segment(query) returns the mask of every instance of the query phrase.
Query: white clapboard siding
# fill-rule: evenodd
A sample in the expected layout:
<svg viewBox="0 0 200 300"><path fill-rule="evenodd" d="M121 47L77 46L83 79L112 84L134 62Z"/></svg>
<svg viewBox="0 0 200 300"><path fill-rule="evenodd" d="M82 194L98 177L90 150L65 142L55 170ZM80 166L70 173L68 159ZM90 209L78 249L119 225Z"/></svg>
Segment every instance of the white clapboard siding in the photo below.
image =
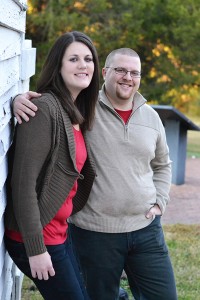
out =
<svg viewBox="0 0 200 300"><path fill-rule="evenodd" d="M2 95L4 93L19 81L19 57L21 56L16 56L6 60L0 61L0 85L1 83L0 90L0 95Z"/></svg>
<svg viewBox="0 0 200 300"><path fill-rule="evenodd" d="M4 230L4 224L3 219L6 203L10 199L7 199L5 183L9 171L7 161L9 148L12 142L13 134L13 122L11 122L12 115L11 106L12 101L11 98L15 95L29 90L29 81L31 76L35 74L36 49L32 48L32 44L31 40L25 40L25 29L27 2L26 0L0 0L0 300L21 300L21 288L23 275L14 264L6 251L3 240Z"/></svg>
<svg viewBox="0 0 200 300"><path fill-rule="evenodd" d="M4 42L2 43L0 43L0 61L5 60L20 54L21 50L21 34L18 32L14 31L2 26L0 22L1 27L0 36L0 40ZM5 37L6 35L6 39Z"/></svg>
<svg viewBox="0 0 200 300"><path fill-rule="evenodd" d="M13 281L13 273L12 271L13 265L12 261L9 256L7 252L6 253L4 257L4 265L2 273L2 276L4 280L3 283L3 288L1 298L1 300L5 300L9 299L10 300L12 296L12 291L14 279Z"/></svg>
<svg viewBox="0 0 200 300"><path fill-rule="evenodd" d="M0 3L0 12L1 16L0 20L0 24L3 25L3 26L19 32L25 32L26 10L26 6L25 2L27 1L1 0Z"/></svg>
<svg viewBox="0 0 200 300"><path fill-rule="evenodd" d="M5 185L0 192L1 205L0 206L0 219L2 219L3 215L6 205L6 194ZM4 264L2 258L3 252L5 255L4 251L4 248L1 248L0 246L0 270L2 270ZM0 222L0 232L3 232L4 230L4 223L2 222ZM2 240L3 240L3 236L1 234L0 239L0 245L3 245ZM0 274L1 276L1 271Z"/></svg>

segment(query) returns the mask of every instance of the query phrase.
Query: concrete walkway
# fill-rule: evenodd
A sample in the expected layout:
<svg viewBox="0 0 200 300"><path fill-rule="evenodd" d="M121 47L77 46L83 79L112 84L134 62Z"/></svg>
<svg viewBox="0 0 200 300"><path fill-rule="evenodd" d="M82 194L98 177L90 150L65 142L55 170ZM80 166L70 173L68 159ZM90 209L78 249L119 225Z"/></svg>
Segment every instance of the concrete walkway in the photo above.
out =
<svg viewBox="0 0 200 300"><path fill-rule="evenodd" d="M185 224L200 224L200 158L188 158L186 162L185 183L182 185L172 185L170 195L171 200L168 205L165 213L162 219L162 224L178 224L176 223Z"/></svg>

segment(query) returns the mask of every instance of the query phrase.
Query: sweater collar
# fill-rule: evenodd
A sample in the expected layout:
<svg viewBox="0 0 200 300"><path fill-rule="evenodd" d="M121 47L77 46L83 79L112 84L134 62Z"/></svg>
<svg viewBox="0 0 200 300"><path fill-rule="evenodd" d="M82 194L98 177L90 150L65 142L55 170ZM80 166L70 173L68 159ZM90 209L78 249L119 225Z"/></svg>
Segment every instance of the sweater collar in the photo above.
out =
<svg viewBox="0 0 200 300"><path fill-rule="evenodd" d="M74 167L76 170L75 152L75 145L73 127L71 121L68 115L62 106L60 102L54 94L54 93L51 92L50 94L53 98L53 102L57 104L57 108L59 109L63 124L64 124L64 128L67 140L68 140L69 148L70 155L73 162ZM58 123L59 121L59 116L58 118Z"/></svg>

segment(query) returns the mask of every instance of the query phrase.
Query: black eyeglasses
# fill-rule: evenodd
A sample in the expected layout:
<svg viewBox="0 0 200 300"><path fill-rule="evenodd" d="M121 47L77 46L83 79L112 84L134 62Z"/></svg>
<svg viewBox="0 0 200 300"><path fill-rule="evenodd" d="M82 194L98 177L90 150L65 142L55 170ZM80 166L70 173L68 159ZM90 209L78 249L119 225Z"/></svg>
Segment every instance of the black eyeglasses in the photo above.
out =
<svg viewBox="0 0 200 300"><path fill-rule="evenodd" d="M107 67L105 68L110 68L114 70L116 74L118 74L122 76L124 76L129 72L131 77L134 78L142 77L141 76L141 72L137 71L128 71L127 69L120 67L112 68L114 67Z"/></svg>

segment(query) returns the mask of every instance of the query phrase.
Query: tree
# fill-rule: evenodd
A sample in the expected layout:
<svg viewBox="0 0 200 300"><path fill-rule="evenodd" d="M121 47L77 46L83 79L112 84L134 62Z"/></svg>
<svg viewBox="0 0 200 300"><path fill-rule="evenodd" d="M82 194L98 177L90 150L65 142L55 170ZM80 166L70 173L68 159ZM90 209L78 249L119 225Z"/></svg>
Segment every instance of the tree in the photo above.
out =
<svg viewBox="0 0 200 300"><path fill-rule="evenodd" d="M141 92L151 103L168 104L173 105L184 112L189 112L196 107L197 112L200 112L200 98L198 90L200 83L200 60L199 56L200 40L200 5L198 0L142 0L138 1L134 0L101 0L97 1L89 0L76 1L56 0L29 0L29 9L27 19L27 35L33 40L33 44L37 47L37 67L38 73L40 69L48 50L56 38L62 33L67 31L76 30L83 31L91 37L97 47L101 68L103 65L106 57L109 52L115 48L126 47L132 48L138 52L142 61L142 75Z"/></svg>

